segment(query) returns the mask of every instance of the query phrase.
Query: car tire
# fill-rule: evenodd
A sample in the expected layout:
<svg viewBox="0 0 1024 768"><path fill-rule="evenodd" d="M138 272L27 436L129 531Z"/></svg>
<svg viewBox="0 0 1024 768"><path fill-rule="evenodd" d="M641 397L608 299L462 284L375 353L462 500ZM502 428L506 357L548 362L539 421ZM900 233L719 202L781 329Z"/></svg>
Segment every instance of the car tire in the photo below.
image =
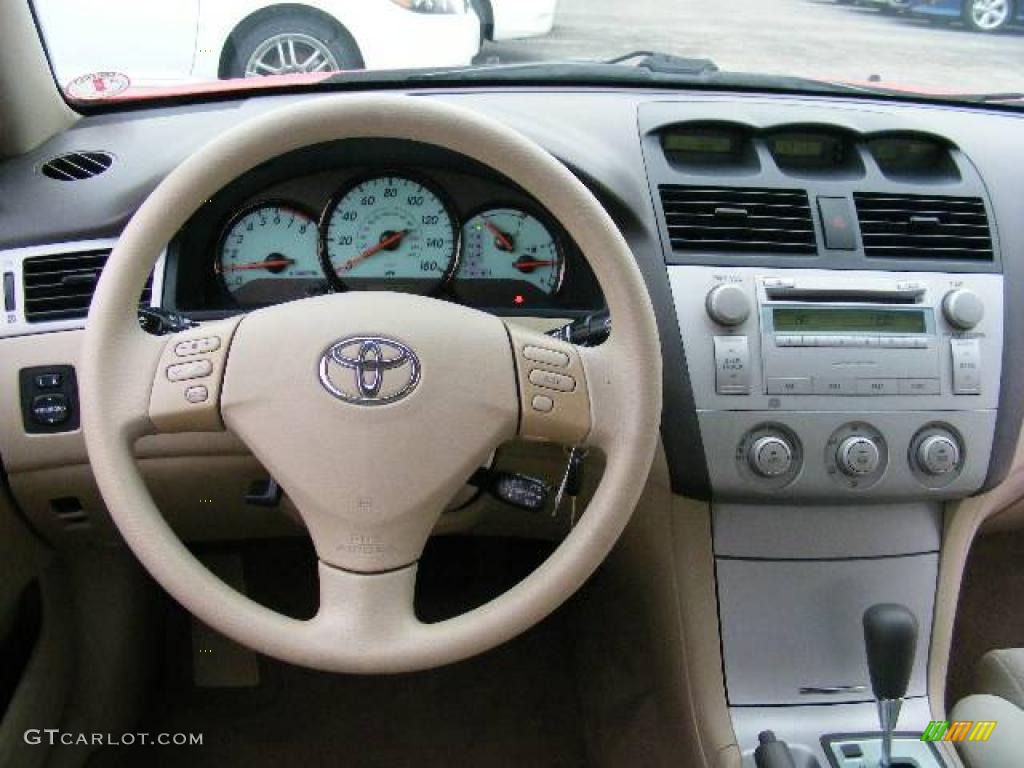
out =
<svg viewBox="0 0 1024 768"><path fill-rule="evenodd" d="M363 63L359 51L348 35L320 19L292 14L267 18L245 32L233 42L226 73L227 77L238 78L277 74L291 74L363 68Z"/></svg>
<svg viewBox="0 0 1024 768"><path fill-rule="evenodd" d="M1015 0L964 0L962 12L963 20L967 27L975 32L990 33L1000 32L1012 23L1016 15Z"/></svg>

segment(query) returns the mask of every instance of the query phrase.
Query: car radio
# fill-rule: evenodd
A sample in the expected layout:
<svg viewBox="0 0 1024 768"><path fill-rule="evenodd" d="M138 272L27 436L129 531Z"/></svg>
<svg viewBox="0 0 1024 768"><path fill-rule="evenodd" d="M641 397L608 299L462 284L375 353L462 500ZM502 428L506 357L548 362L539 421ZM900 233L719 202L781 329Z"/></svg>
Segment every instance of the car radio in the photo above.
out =
<svg viewBox="0 0 1024 768"><path fill-rule="evenodd" d="M968 273L885 272L693 266L671 266L670 276L704 447L713 456L733 451L735 463L713 463L709 469L716 497L740 499L785 493L785 498L832 498L836 488L886 499L919 498L923 489L935 496L962 494L980 487L985 475L997 411L1002 357L1003 291L1001 275Z"/></svg>

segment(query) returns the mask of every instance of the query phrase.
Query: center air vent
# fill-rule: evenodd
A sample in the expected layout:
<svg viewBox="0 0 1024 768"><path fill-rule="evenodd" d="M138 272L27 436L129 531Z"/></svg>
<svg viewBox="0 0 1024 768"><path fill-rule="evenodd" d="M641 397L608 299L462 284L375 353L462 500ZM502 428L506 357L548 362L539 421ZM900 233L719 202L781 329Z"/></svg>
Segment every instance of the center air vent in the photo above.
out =
<svg viewBox="0 0 1024 768"><path fill-rule="evenodd" d="M25 303L25 318L28 323L48 322L83 318L87 315L97 281L109 255L109 250L91 251L32 257L23 261L23 279ZM140 303L149 305L151 294L151 277L147 282Z"/></svg>
<svg viewBox="0 0 1024 768"><path fill-rule="evenodd" d="M659 189L672 249L678 251L729 252L789 254L816 254L817 247L808 196L804 190L663 185Z"/></svg>
<svg viewBox="0 0 1024 768"><path fill-rule="evenodd" d="M855 193L855 199L866 257L879 258L905 258L992 261L994 254L987 214L983 200L975 197L964 197Z"/></svg>
<svg viewBox="0 0 1024 768"><path fill-rule="evenodd" d="M94 177L108 170L113 163L113 156L108 153L100 151L88 151L67 153L53 158L42 165L41 172L49 178L64 181L78 181Z"/></svg>

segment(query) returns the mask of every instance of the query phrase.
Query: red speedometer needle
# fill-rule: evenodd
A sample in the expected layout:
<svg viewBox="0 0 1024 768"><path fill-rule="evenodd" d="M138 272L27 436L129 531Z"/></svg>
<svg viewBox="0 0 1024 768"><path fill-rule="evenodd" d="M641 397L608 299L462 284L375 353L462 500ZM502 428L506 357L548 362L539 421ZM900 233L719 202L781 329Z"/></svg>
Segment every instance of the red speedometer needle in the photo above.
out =
<svg viewBox="0 0 1024 768"><path fill-rule="evenodd" d="M489 220L483 219L484 224L495 236L499 249L508 251L510 252L514 250L514 245L510 237L499 229L499 228Z"/></svg>
<svg viewBox="0 0 1024 768"><path fill-rule="evenodd" d="M355 266L383 250L390 248L398 244L409 234L409 230L403 230L394 233L364 251L352 259L346 262L344 266L346 270L350 270Z"/></svg>
<svg viewBox="0 0 1024 768"><path fill-rule="evenodd" d="M281 268L287 267L292 265L296 262L291 259L274 259L260 262L226 265L222 268L226 271L236 271Z"/></svg>
<svg viewBox="0 0 1024 768"><path fill-rule="evenodd" d="M514 267L520 270L532 269L545 266L551 266L556 263L552 260L543 260L539 261L520 261L513 264Z"/></svg>

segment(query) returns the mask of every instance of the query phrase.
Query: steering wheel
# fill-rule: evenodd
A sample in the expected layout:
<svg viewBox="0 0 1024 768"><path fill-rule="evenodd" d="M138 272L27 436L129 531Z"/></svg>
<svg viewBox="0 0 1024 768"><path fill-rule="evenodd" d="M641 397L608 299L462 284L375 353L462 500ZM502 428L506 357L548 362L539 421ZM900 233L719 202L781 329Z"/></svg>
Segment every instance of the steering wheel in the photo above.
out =
<svg viewBox="0 0 1024 768"><path fill-rule="evenodd" d="M130 220L101 275L89 315L80 365L82 420L89 458L108 510L128 545L155 580L200 620L236 641L269 656L307 667L349 673L397 673L443 665L495 647L540 621L577 590L607 555L633 513L654 457L661 413L661 356L654 314L643 280L623 237L589 189L548 153L515 131L469 110L420 98L393 96L328 96L289 106L243 123L201 148L162 181ZM451 302L395 293L351 292L305 299L214 322L165 338L143 333L136 319L137 299L163 248L201 204L244 172L289 151L346 138L392 138L445 147L489 166L526 190L561 222L588 260L605 295L614 323L610 338L598 348L579 348ZM314 618L302 621L274 612L232 589L206 569L173 533L154 503L132 454L135 441L145 434L227 430L239 437L293 499L319 556L320 607ZM596 448L605 453L606 469L583 517L546 561L517 586L477 609L438 623L420 623L413 602L418 557L446 505L501 443L518 437Z"/></svg>

